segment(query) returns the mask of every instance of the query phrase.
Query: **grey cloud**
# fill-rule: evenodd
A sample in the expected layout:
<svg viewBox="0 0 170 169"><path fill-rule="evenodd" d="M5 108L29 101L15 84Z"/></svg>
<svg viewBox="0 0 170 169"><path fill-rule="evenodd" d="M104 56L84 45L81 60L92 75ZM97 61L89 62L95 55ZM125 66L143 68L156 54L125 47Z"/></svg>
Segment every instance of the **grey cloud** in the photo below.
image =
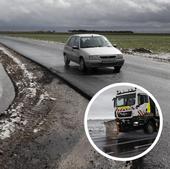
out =
<svg viewBox="0 0 170 169"><path fill-rule="evenodd" d="M163 28L169 29L170 19L170 0L151 0L153 1L145 0L106 0L108 1L100 0L42 0L31 0L27 1L21 0L15 0L11 1L1 0L0 5L0 20L1 26L7 25L24 26L34 27L35 26L42 27L40 26L56 27L60 26L61 27L91 27L96 29L104 27L105 28L112 28L117 26L119 27L126 28L129 26L137 27L144 26L147 28L152 27L156 29L159 27L159 29Z"/></svg>

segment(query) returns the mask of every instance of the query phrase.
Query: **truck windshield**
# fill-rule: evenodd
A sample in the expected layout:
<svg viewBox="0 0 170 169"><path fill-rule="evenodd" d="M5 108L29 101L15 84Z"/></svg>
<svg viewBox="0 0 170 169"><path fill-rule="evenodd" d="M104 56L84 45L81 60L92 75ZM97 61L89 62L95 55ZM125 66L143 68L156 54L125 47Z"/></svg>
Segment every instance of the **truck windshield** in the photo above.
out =
<svg viewBox="0 0 170 169"><path fill-rule="evenodd" d="M131 106L135 104L135 102L136 94L129 94L125 95L116 97L116 105L115 103L116 107L125 106Z"/></svg>
<svg viewBox="0 0 170 169"><path fill-rule="evenodd" d="M112 46L111 44L105 37L101 36L93 36L89 37L81 37L80 42L80 47L83 48L87 48L102 47L108 47Z"/></svg>

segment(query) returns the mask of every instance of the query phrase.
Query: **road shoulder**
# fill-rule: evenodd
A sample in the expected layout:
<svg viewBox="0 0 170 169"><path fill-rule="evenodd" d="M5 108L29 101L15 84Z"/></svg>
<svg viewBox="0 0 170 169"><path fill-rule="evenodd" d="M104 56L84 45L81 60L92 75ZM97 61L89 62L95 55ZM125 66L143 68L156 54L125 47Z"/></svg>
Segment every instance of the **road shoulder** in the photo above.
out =
<svg viewBox="0 0 170 169"><path fill-rule="evenodd" d="M10 105L12 102L15 96L15 91L12 83L6 72L3 67L1 63L0 64L0 114L6 110Z"/></svg>

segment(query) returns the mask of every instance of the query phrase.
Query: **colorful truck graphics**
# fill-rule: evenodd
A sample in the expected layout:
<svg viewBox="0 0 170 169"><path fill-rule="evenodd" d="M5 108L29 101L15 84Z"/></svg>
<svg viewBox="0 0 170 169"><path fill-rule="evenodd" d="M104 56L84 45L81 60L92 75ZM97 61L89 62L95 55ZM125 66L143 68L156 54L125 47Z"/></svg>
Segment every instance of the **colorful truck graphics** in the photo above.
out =
<svg viewBox="0 0 170 169"><path fill-rule="evenodd" d="M135 129L139 129L143 128L147 133L152 133L158 129L159 127L159 118L158 111L155 104L151 98L147 95L143 93L135 88L136 89L130 89L126 91L117 91L116 97L113 99L114 103L114 111L117 124L119 131L123 131L122 132L131 130Z"/></svg>

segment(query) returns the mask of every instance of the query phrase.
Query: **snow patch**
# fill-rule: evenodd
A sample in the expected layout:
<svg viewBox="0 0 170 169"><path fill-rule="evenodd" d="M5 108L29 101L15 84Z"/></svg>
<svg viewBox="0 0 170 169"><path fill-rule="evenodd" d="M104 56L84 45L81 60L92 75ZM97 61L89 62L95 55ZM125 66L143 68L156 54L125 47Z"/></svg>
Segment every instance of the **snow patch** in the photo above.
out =
<svg viewBox="0 0 170 169"><path fill-rule="evenodd" d="M21 111L24 105L23 103L20 103L15 109L13 108L6 111L5 114L8 114L6 113L10 114L10 117L9 118L4 120L5 119L0 120L0 139L5 139L10 137L11 133L13 133L18 124L22 125L26 125L27 123L27 121L22 119L21 115Z"/></svg>
<svg viewBox="0 0 170 169"><path fill-rule="evenodd" d="M49 99L54 101L55 99L56 101L56 98L50 97L48 93L45 91L44 93L40 95L39 100L37 104L38 105L40 105L43 100Z"/></svg>
<svg viewBox="0 0 170 169"><path fill-rule="evenodd" d="M6 115L10 116L5 119L6 120L2 119L0 121L0 139L2 139L9 138L11 134L15 131L16 128L19 128L27 124L27 120L24 120L22 116L22 109L24 106L24 101L16 105L18 106L14 108L14 105L11 106L11 108L4 112L4 115ZM4 47L0 47L0 51L1 50L7 55L20 67L23 72L24 79L23 77L22 81L18 81L16 84L18 88L19 89L21 89L23 84L27 86L23 90L18 90L20 91L18 92L23 93L25 94L27 98L34 98L37 94L38 85L35 80L37 78L35 77L34 77L33 73L27 70L26 65L24 64L9 51L5 48ZM45 99L53 99L55 98L50 98L47 92L45 91L41 91L44 92L40 95L38 103L39 104ZM29 80L24 80L27 79ZM8 73L10 73L9 71ZM36 130L35 131L36 133Z"/></svg>
<svg viewBox="0 0 170 169"><path fill-rule="evenodd" d="M36 133L40 131L41 130L41 126L44 122L45 121L41 121L37 126L38 127L34 129L33 132Z"/></svg>
<svg viewBox="0 0 170 169"><path fill-rule="evenodd" d="M33 132L36 133L40 130L38 129L34 129Z"/></svg>
<svg viewBox="0 0 170 169"><path fill-rule="evenodd" d="M35 80L35 78L32 73L28 71L25 65L25 64L22 63L19 59L14 56L13 55L11 52L6 49L2 47L0 47L0 51L1 50L12 59L13 59L13 60L23 71L24 77L29 79L29 84L30 88L29 89L30 93L28 94L30 97L34 97L36 94L36 87L37 85L34 80Z"/></svg>

